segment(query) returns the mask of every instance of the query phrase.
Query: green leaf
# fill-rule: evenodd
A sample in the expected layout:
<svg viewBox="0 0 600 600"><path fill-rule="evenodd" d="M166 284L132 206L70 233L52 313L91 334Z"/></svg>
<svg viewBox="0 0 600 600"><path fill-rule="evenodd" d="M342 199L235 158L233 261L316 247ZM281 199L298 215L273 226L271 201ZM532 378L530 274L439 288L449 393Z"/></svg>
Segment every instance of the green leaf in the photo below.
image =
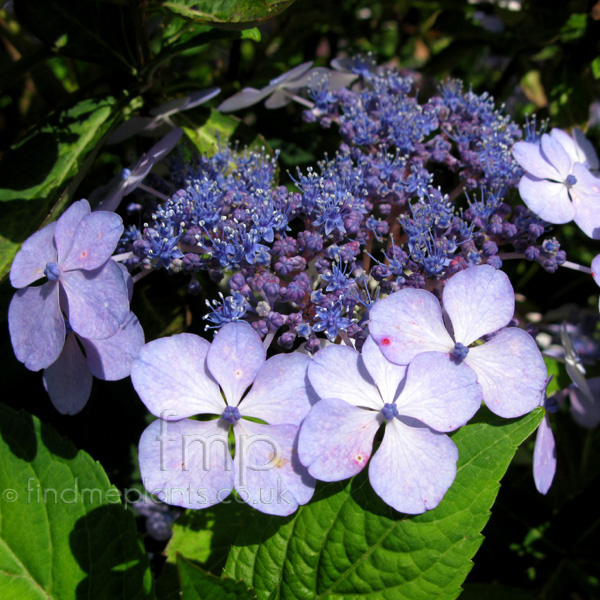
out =
<svg viewBox="0 0 600 600"><path fill-rule="evenodd" d="M211 156L215 154L219 147L230 141L238 141L242 146L246 146L257 151L264 147L269 155L273 155L272 151L263 137L255 131L243 124L241 120L235 117L223 114L215 110L203 109L197 112L198 117L192 120L186 115L181 115L181 120L188 124L183 125L184 132L197 151L204 155Z"/></svg>
<svg viewBox="0 0 600 600"><path fill-rule="evenodd" d="M111 485L101 465L58 435L55 431L24 411L18 413L4 405L0 405L0 547L0 594L3 600L73 600L82 598L132 600L152 598L152 582L148 562L138 536L134 516L122 506L119 491Z"/></svg>
<svg viewBox="0 0 600 600"><path fill-rule="evenodd" d="M8 152L0 162L0 180L2 184L0 191L0 279L8 272L13 258L23 241L39 227L52 210L52 219L56 218L71 199L77 187L96 155L101 139L105 136L122 110L114 97L102 97L82 101L63 111L52 114L47 121L38 126Z"/></svg>
<svg viewBox="0 0 600 600"><path fill-rule="evenodd" d="M292 4L295 0L161 0L158 4L165 9L188 19L218 24L241 25L245 26L258 24L277 15L282 12Z"/></svg>
<svg viewBox="0 0 600 600"><path fill-rule="evenodd" d="M233 495L229 500L204 510L188 510L178 518L173 527L173 534L165 551L168 563L175 563L178 555L193 559L198 564L205 570L216 574L220 573L226 561L229 550L240 530L256 515L256 511L240 500L232 500Z"/></svg>
<svg viewBox="0 0 600 600"><path fill-rule="evenodd" d="M115 3L86 0L15 0L15 9L19 18L42 41L64 55L122 69L135 75L137 61L135 48L136 28L130 9Z"/></svg>
<svg viewBox="0 0 600 600"><path fill-rule="evenodd" d="M472 558L484 539L480 533L490 516L489 510L497 495L499 484L519 444L531 434L541 421L543 410L538 409L518 420L503 420L484 410L477 420L459 430L452 436L460 451L458 474L454 483L437 509L414 517L401 515L383 503L370 487L366 470L349 482L320 485L312 502L298 510L296 514L285 519L258 514L239 535L230 553L224 572L229 577L242 580L253 589L259 600L267 599L277 589L276 598L287 599L319 598L419 600L457 598L461 591L460 586L472 567Z"/></svg>
<svg viewBox="0 0 600 600"><path fill-rule="evenodd" d="M181 587L181 596L182 600L253 600L254 596L249 592L243 583L234 581L230 579L222 579L206 573L202 570L180 556L177 556L177 563Z"/></svg>

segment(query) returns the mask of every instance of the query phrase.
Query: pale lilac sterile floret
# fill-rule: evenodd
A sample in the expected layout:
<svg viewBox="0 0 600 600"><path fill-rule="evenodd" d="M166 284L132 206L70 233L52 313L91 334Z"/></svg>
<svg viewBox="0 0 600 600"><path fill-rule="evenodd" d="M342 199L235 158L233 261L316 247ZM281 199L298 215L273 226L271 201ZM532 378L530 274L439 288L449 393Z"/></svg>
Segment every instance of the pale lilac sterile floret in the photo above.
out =
<svg viewBox="0 0 600 600"><path fill-rule="evenodd" d="M129 376L133 360L137 357L144 342L144 332L136 316L130 312L114 335L105 339L90 339L79 336L66 324L67 335L63 349L57 360L44 370L43 383L53 405L60 413L72 415L80 412L85 406L90 396L93 377L108 381L116 381ZM82 345L85 354L80 350Z"/></svg>
<svg viewBox="0 0 600 600"><path fill-rule="evenodd" d="M387 358L396 364L407 365L422 352L433 351L445 353L461 360L476 372L485 403L492 412L506 418L518 417L532 410L538 405L545 386L547 374L542 356L533 338L527 332L515 327L507 327L514 314L514 292L507 276L487 264L470 268L456 274L447 282L443 292L443 306L450 325L447 329L439 300L428 291L419 289L403 289L375 303L370 311L369 331ZM501 330L486 343L475 345L478 339Z"/></svg>
<svg viewBox="0 0 600 600"><path fill-rule="evenodd" d="M115 334L129 313L129 303L125 278L118 264L110 259L124 230L121 218L113 213L101 212L91 213L87 200L80 200L69 207L58 221L47 226L27 239L14 259L10 274L11 284L18 289L11 302L8 317L11 339L16 356L28 369L36 371L48 367L57 360L64 346L66 332L64 320L68 319L73 330L81 336L97 339L107 338ZM28 287L45 277L47 281L39 286Z"/></svg>
<svg viewBox="0 0 600 600"><path fill-rule="evenodd" d="M513 146L513 156L525 172L519 183L519 190L523 200L530 210L546 221L556 224L568 223L572 220L590 237L600 239L600 180L590 171L598 168L598 158L590 142L586 140L581 131L576 128L571 136L560 129L554 129L548 134L542 134L539 143L520 141Z"/></svg>
<svg viewBox="0 0 600 600"><path fill-rule="evenodd" d="M260 336L246 322L231 322L221 327L212 344L193 334L180 334L145 344L133 366L131 376L134 387L149 410L160 418L147 428L140 439L139 458L143 482L147 490L168 503L188 508L202 509L225 500L233 489L244 502L267 514L289 515L312 498L315 481L297 459L296 444L299 425L315 400L306 384L306 371L311 358L298 353L274 356L268 360ZM229 445L229 429L233 429L235 446L233 459ZM210 419L200 421L187 418L195 415L206 415ZM260 419L261 424L247 419Z"/></svg>
<svg viewBox="0 0 600 600"><path fill-rule="evenodd" d="M321 398L311 409L301 427L298 445L299 458L315 478L325 481L338 481L358 474L370 460L369 479L374 490L389 506L408 514L419 514L437 506L453 482L456 474L457 448L445 433L456 429L466 423L480 407L481 389L472 370L441 353L427 352L416 357L408 367L393 364L385 358L370 336L362 347L362 354L347 346L329 345L318 352L307 370L310 383ZM376 433L385 422L385 432L380 448L373 455L373 444Z"/></svg>

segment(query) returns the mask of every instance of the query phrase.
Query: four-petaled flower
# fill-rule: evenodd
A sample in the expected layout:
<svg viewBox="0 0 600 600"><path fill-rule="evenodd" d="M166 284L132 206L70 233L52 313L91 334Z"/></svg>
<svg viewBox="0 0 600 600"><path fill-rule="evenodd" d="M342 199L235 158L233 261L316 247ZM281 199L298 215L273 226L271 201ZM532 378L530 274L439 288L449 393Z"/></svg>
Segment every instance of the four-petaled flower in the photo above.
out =
<svg viewBox="0 0 600 600"><path fill-rule="evenodd" d="M371 308L369 330L386 358L397 364L408 364L422 352L436 351L450 354L457 361L463 361L476 372L478 381L483 390L483 399L490 410L501 417L512 418L524 415L540 405L546 385L547 371L541 354L533 338L527 332L515 327L507 327L483 344L472 346L476 341L507 326L513 317L515 302L513 289L506 274L487 265L468 268L456 274L447 282L443 292L443 307L451 326L452 336L446 327L440 303L432 293L419 289L403 289L379 301Z"/></svg>
<svg viewBox="0 0 600 600"><path fill-rule="evenodd" d="M122 218L115 214L103 211L91 213L88 200L80 200L72 205L57 221L46 226L26 240L15 258L10 271L10 281L17 290L9 306L8 319L11 338L16 357L29 369L35 371L49 367L57 360L64 346L66 333L65 316L73 331L84 338L105 339L114 335L129 314L129 302L125 279L120 266L110 258L123 232ZM45 276L48 280L40 286L28 287Z"/></svg>
<svg viewBox="0 0 600 600"><path fill-rule="evenodd" d="M600 239L600 180L589 171L598 168L598 158L592 146L579 130L575 129L572 136L559 129L553 129L550 134L542 134L540 144L530 142L520 141L514 144L513 156L525 171L519 183L519 191L523 200L530 210L549 223L562 224L574 220L581 230L591 238Z"/></svg>
<svg viewBox="0 0 600 600"><path fill-rule="evenodd" d="M391 364L382 354L372 338L368 338L362 349L362 355L348 346L330 345L319 351L308 369L309 381L322 399L315 404L302 424L299 439L299 457L312 476L324 481L338 481L355 475L363 469L371 456L374 438L381 425L386 423L384 437L369 466L369 478L375 492L389 505L402 513L417 514L436 507L454 481L459 450L445 433L464 425L475 413L481 404L481 389L472 370L441 353L425 352L416 357L408 367Z"/></svg>
<svg viewBox="0 0 600 600"><path fill-rule="evenodd" d="M149 410L160 419L151 424L142 434L139 445L139 458L142 477L146 489L168 503L188 508L205 508L224 500L234 488L242 500L262 512L278 515L289 515L312 498L315 482L298 460L295 448L299 425L313 402L306 384L306 371L311 358L299 353L274 356L268 360L259 336L245 321L224 324L211 344L198 336L184 333L145 344L133 366L131 376L134 387ZM232 459L229 446L230 427L235 437L235 453ZM193 415L216 415L214 420L190 420Z"/></svg>

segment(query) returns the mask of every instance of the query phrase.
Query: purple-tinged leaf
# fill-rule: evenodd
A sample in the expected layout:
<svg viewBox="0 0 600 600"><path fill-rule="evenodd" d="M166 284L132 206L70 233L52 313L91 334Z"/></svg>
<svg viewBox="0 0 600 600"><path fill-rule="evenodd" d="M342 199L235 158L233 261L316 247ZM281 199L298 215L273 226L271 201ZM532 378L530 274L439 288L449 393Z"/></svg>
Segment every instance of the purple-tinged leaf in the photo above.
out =
<svg viewBox="0 0 600 600"><path fill-rule="evenodd" d="M142 482L147 491L166 503L186 508L201 509L217 504L227 498L233 488L234 478L234 468L228 445L228 434L229 424L220 419L204 422L185 419L173 422L159 419L146 428L141 437L139 444L139 459Z"/></svg>
<svg viewBox="0 0 600 600"><path fill-rule="evenodd" d="M305 504L311 499L314 492L315 480L309 475L307 470L298 460L296 446L298 427L291 425L265 425L242 420L234 426L236 444L234 461L235 467L235 489L244 501L261 512L281 516L286 516L296 511L299 505Z"/></svg>
<svg viewBox="0 0 600 600"><path fill-rule="evenodd" d="M48 367L58 359L64 345L66 330L63 316L59 306L58 282L48 282L41 286L24 288L15 293L9 306L8 315L8 321L11 340L16 357L30 370L37 371Z"/></svg>
<svg viewBox="0 0 600 600"><path fill-rule="evenodd" d="M130 375L132 363L137 358L144 343L144 332L136 316L131 311L115 334L111 337L100 340L81 338L81 343L85 349L88 367L92 374L99 379L112 381L122 379Z"/></svg>
<svg viewBox="0 0 600 600"><path fill-rule="evenodd" d="M305 419L301 427L298 446L299 459L313 477L323 481L339 481L354 476L363 469L372 454L373 440L383 420L381 413L352 406L343 400L328 398L319 401L311 410Z"/></svg>
<svg viewBox="0 0 600 600"><path fill-rule="evenodd" d="M228 323L220 329L212 343L207 354L207 365L210 372L222 388L227 404L231 406L237 406L243 394L255 379L266 358L266 353L259 335L252 328L248 323L241 321Z"/></svg>
<svg viewBox="0 0 600 600"><path fill-rule="evenodd" d="M399 415L416 418L438 432L452 431L467 423L480 407L482 399L482 389L477 383L477 374L464 363L458 363L447 354L435 352L425 352L415 357L408 367L405 386L396 402Z"/></svg>
<svg viewBox="0 0 600 600"><path fill-rule="evenodd" d="M10 280L13 287L18 288L22 288L45 276L44 272L48 262L56 262L57 258L57 253L54 241L54 235L56 222L48 225L31 236L25 241L16 255L12 264L10 274Z"/></svg>
<svg viewBox="0 0 600 600"><path fill-rule="evenodd" d="M440 304L433 294L424 290L403 289L375 303L370 311L369 330L385 357L395 363L406 365L418 354L425 351L449 352L455 344L444 326Z"/></svg>
<svg viewBox="0 0 600 600"><path fill-rule="evenodd" d="M299 426L311 407L319 399L308 382L307 369L312 360L306 355L297 353L279 354L268 359L261 367L257 374L251 389L239 405L242 415L261 419L272 425L279 424L290 424Z"/></svg>
<svg viewBox="0 0 600 600"><path fill-rule="evenodd" d="M534 479L537 490L542 494L546 494L551 486L556 470L556 453L555 440L550 425L549 419L546 413L538 429L534 448L533 471Z"/></svg>
<svg viewBox="0 0 600 600"><path fill-rule="evenodd" d="M506 326L513 317L515 302L513 289L507 274L488 265L482 265L469 268L454 274L446 284L443 293L443 301L444 307L452 323L455 341L468 346L481 337L494 332Z"/></svg>
<svg viewBox="0 0 600 600"><path fill-rule="evenodd" d="M52 365L45 369L43 376L43 383L55 408L62 414L74 415L80 412L85 406L91 393L93 377L87 366L85 358L80 350L74 333L66 336L65 345L58 359Z"/></svg>
<svg viewBox="0 0 600 600"><path fill-rule="evenodd" d="M436 507L452 484L455 478L458 453L456 446L448 436L433 431L426 427L411 426L399 419L394 419L387 423L383 441L371 461L369 468L369 479L374 490L386 504L405 514L419 514Z"/></svg>
<svg viewBox="0 0 600 600"><path fill-rule="evenodd" d="M562 183L558 183L536 178L527 174L521 178L518 186L521 197L529 209L543 219L551 223L558 224L566 223L572 220L575 216L575 209L570 199L567 186Z"/></svg>
<svg viewBox="0 0 600 600"><path fill-rule="evenodd" d="M93 271L74 270L63 273L60 280L66 294L68 302L68 318L73 331L82 337L96 339L105 339L115 334L129 313L129 304L126 285L119 265L110 259L105 265Z"/></svg>
<svg viewBox="0 0 600 600"><path fill-rule="evenodd" d="M352 405L372 408L379 411L384 404L374 382L366 368L359 353L351 347L332 344L322 349L316 353L308 369L308 375L310 383L321 398L339 398Z"/></svg>
<svg viewBox="0 0 600 600"><path fill-rule="evenodd" d="M86 215L80 222L75 232L70 250L61 263L61 267L66 271L77 269L92 270L99 268L110 259L120 239L124 229L122 218L114 213L101 211Z"/></svg>
<svg viewBox="0 0 600 600"><path fill-rule="evenodd" d="M174 336L162 338L152 341L143 346L138 357L132 364L131 377L133 385L141 399L151 413L164 419L175 420L198 414L210 414L221 415L226 406L217 383L208 371L206 364L206 357L210 344L205 340L193 334L182 333Z"/></svg>
<svg viewBox="0 0 600 600"><path fill-rule="evenodd" d="M547 370L541 354L533 338L523 330L516 328L507 328L482 345L471 348L465 361L477 374L477 379L483 390L483 399L487 407L494 413L505 418L514 418L525 414L539 406L546 388Z"/></svg>

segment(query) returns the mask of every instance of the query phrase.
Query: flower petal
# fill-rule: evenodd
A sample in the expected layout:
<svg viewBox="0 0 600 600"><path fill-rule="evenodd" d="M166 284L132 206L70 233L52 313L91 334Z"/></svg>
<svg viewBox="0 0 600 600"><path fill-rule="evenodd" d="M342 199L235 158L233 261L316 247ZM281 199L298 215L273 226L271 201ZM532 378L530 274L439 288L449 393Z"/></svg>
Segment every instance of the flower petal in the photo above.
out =
<svg viewBox="0 0 600 600"><path fill-rule="evenodd" d="M196 335L184 333L163 338L152 341L143 346L138 357L132 364L131 377L134 388L150 412L164 419L175 420L198 414L214 414L221 415L226 406L223 400L218 386L206 367L206 355L210 346L208 342Z"/></svg>
<svg viewBox="0 0 600 600"><path fill-rule="evenodd" d="M83 199L72 204L61 216L57 221L54 238L57 250L58 263L61 264L64 259L67 255L71 247L76 230L82 219L91 212L89 204L87 200Z"/></svg>
<svg viewBox="0 0 600 600"><path fill-rule="evenodd" d="M299 505L306 504L312 497L316 483L307 470L298 460L296 444L299 427L292 425L265 425L243 420L234 425L236 445L234 461L235 469L235 489L242 499L251 506L264 513L282 516L286 516L296 511Z"/></svg>
<svg viewBox="0 0 600 600"><path fill-rule="evenodd" d="M521 416L539 406L546 388L547 371L541 354L533 338L523 330L516 328L507 328L482 345L471 348L465 362L477 372L478 382L482 386L484 402L490 410L501 417L512 418Z"/></svg>
<svg viewBox="0 0 600 600"><path fill-rule="evenodd" d="M569 388L570 408L570 413L574 421L579 425L586 428L595 428L600 422L600 378L597 377L586 380L589 395L582 390L576 387Z"/></svg>
<svg viewBox="0 0 600 600"><path fill-rule="evenodd" d="M111 381L122 379L130 375L132 363L137 358L144 343L144 332L136 316L131 311L115 334L111 337L100 340L81 338L81 342L85 349L88 367L92 374L99 379Z"/></svg>
<svg viewBox="0 0 600 600"><path fill-rule="evenodd" d="M549 223L560 224L566 223L574 219L575 213L575 209L570 199L567 186L562 183L559 183L536 178L526 174L521 179L518 187L521 196L524 202L530 210Z"/></svg>
<svg viewBox="0 0 600 600"><path fill-rule="evenodd" d="M396 365L385 358L372 336L369 336L362 347L362 359L370 375L376 384L382 399L383 403L393 403L398 394L399 387L406 374L407 367L404 365ZM373 408L380 409L382 404L379 402L373 405Z"/></svg>
<svg viewBox="0 0 600 600"><path fill-rule="evenodd" d="M397 364L407 365L418 354L425 351L449 352L455 344L444 326L440 304L434 295L424 290L403 289L375 303L370 311L369 331L387 359Z"/></svg>
<svg viewBox="0 0 600 600"><path fill-rule="evenodd" d="M515 305L514 292L508 276L503 272L488 265L481 265L472 267L457 273L450 278L443 291L443 305L453 325L455 341L467 346L483 336L494 332L506 326L513 317Z"/></svg>
<svg viewBox="0 0 600 600"><path fill-rule="evenodd" d="M110 259L104 266L92 271L75 270L62 273L60 280L67 297L69 322L73 330L82 337L96 339L103 339L114 335L129 313L129 304L125 280L118 264Z"/></svg>
<svg viewBox="0 0 600 600"><path fill-rule="evenodd" d="M54 406L60 413L71 415L79 413L85 406L91 393L93 377L87 366L85 358L79 348L74 334L69 334L67 338L62 352L57 360L43 372L43 384Z"/></svg>
<svg viewBox="0 0 600 600"><path fill-rule="evenodd" d="M186 419L174 422L159 419L146 428L141 437L139 444L139 462L143 485L146 490L168 504L197 509L206 508L222 501L229 495L233 488L234 478L234 468L228 445L228 424L221 419L206 422L194 421Z"/></svg>
<svg viewBox="0 0 600 600"><path fill-rule="evenodd" d="M551 486L556 470L556 453L555 440L550 425L547 413L541 422L537 432L534 450L533 469L534 479L537 490L542 494L546 494Z"/></svg>
<svg viewBox="0 0 600 600"><path fill-rule="evenodd" d="M351 347L332 344L317 352L308 368L308 377L311 384L321 398L338 398L354 406L370 407L380 411L383 407L384 403L374 381L369 374L358 352Z"/></svg>
<svg viewBox="0 0 600 600"><path fill-rule="evenodd" d="M536 178L558 180L560 176L557 170L543 155L541 151L541 146L537 144L529 142L519 141L514 144L513 149L513 155L515 159L526 172Z"/></svg>
<svg viewBox="0 0 600 600"><path fill-rule="evenodd" d="M570 173L571 167L571 160L567 152L558 141L548 134L543 134L541 137L541 150L542 156L551 163L560 175L559 181L564 181Z"/></svg>
<svg viewBox="0 0 600 600"><path fill-rule="evenodd" d="M573 173L577 179L577 183L571 188L570 192L575 212L574 221L585 234L594 239L600 239L600 179L594 177L582 164L574 164Z"/></svg>
<svg viewBox="0 0 600 600"><path fill-rule="evenodd" d="M22 288L45 276L44 272L48 262L56 262L57 258L57 253L54 241L54 234L57 223L51 223L35 233L25 241L16 255L13 261L10 272L10 280L13 287L18 288Z"/></svg>
<svg viewBox="0 0 600 600"><path fill-rule="evenodd" d="M382 443L373 457L369 467L369 479L374 490L386 504L405 514L419 514L436 507L452 484L456 475L456 464L458 457L458 451L455 445L447 435L435 432L426 427L417 427L409 425L399 419L394 419L387 424Z"/></svg>
<svg viewBox="0 0 600 600"><path fill-rule="evenodd" d="M276 87L276 85L270 85L260 90L253 88L246 88L222 102L216 109L220 112L232 112L250 106L259 102L270 94Z"/></svg>
<svg viewBox="0 0 600 600"><path fill-rule="evenodd" d="M312 361L308 356L297 352L288 354L279 354L268 359L259 370L251 389L241 403L240 408L243 415L261 419L272 425L279 424L290 424L299 426L311 407L318 399L308 382L307 368Z"/></svg>
<svg viewBox="0 0 600 600"><path fill-rule="evenodd" d="M220 329L212 343L207 355L207 365L210 372L220 385L223 391L228 405L237 406L243 394L255 379L259 370L265 362L266 353L260 337L248 323L240 321L226 324Z"/></svg>
<svg viewBox="0 0 600 600"><path fill-rule="evenodd" d="M597 170L600 166L597 154L591 142L586 138L581 130L575 127L572 134L577 151L577 162L581 162L586 167L592 170Z"/></svg>
<svg viewBox="0 0 600 600"><path fill-rule="evenodd" d="M339 481L354 476L363 469L372 453L373 440L381 423L380 413L355 407L340 399L325 399L318 402L311 410L302 424L299 437L298 448L300 462L307 467L312 476L323 481Z"/></svg>
<svg viewBox="0 0 600 600"><path fill-rule="evenodd" d="M600 254L597 254L592 261L591 266L592 276L595 282L599 287L600 285Z"/></svg>
<svg viewBox="0 0 600 600"><path fill-rule="evenodd" d="M57 360L64 346L66 330L64 319L59 304L58 283L50 281L41 286L24 288L15 293L9 307L8 314L8 321L11 340L16 357L27 368L33 371L37 371L48 367Z"/></svg>
<svg viewBox="0 0 600 600"><path fill-rule="evenodd" d="M111 212L100 211L84 216L80 222L75 232L70 250L61 263L62 269L66 271L75 269L92 270L100 267L109 260L119 241L124 229L121 217Z"/></svg>
<svg viewBox="0 0 600 600"><path fill-rule="evenodd" d="M476 372L464 363L458 363L447 354L435 352L426 352L415 357L408 367L406 383L396 403L399 414L417 419L437 431L444 432L452 431L467 423L480 407L482 399L482 390L478 384Z"/></svg>

